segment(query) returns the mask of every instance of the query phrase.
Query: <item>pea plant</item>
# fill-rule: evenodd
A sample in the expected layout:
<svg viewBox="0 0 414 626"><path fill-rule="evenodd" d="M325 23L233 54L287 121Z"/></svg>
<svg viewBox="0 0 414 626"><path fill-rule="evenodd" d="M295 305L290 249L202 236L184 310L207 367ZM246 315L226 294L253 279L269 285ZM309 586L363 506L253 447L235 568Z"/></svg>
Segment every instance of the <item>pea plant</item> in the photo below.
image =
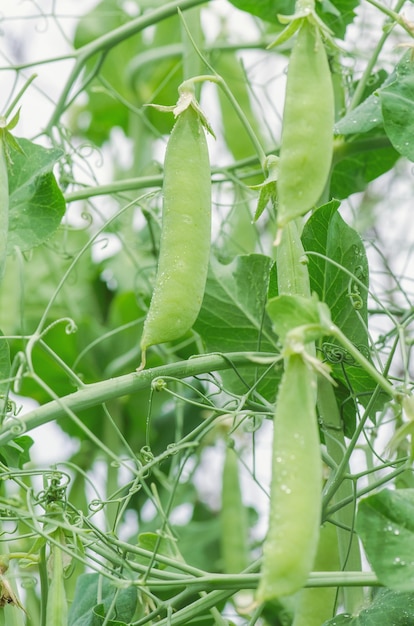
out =
<svg viewBox="0 0 414 626"><path fill-rule="evenodd" d="M400 626L414 623L414 384L411 364L413 302L411 194L414 153L414 32L409 3L380 1L248 0L98 0L87 3L30 1L5 10L2 20L0 151L0 528L0 623L9 626L141 626L148 625Z"/></svg>

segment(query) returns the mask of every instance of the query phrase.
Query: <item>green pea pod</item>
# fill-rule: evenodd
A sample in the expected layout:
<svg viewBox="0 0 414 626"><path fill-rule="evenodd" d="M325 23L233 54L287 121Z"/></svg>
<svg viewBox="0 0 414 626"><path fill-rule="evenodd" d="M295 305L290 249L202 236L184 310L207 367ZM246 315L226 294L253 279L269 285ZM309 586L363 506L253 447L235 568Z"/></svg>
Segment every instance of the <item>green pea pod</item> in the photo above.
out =
<svg viewBox="0 0 414 626"><path fill-rule="evenodd" d="M211 187L210 168L207 142L199 113L191 105L179 114L170 136L167 147L164 168L164 197L162 230L156 283L147 317L145 321L141 342L144 363L146 349L151 345L176 340L190 330L198 315L202 303L207 275L210 249L211 231Z"/></svg>
<svg viewBox="0 0 414 626"><path fill-rule="evenodd" d="M221 547L224 572L230 574L239 573L246 568L248 564L247 543L247 529L246 510L242 500L237 456L233 448L227 447L223 469L221 515Z"/></svg>
<svg viewBox="0 0 414 626"><path fill-rule="evenodd" d="M318 540L321 512L322 466L319 437L315 406L316 392L315 375L306 363L302 355L293 353L286 360L284 373L280 384L275 411L272 462L272 474L270 500L269 529L263 547L263 561L262 572L256 598L261 602L295 593L304 586L314 561Z"/></svg>
<svg viewBox="0 0 414 626"><path fill-rule="evenodd" d="M279 166L278 191L279 204L278 209L277 225L280 230L291 220L304 214L313 208L322 194L328 180L332 160L334 115L335 107L331 74L325 49L317 26L309 19L304 19L301 26L291 54L288 70Z"/></svg>

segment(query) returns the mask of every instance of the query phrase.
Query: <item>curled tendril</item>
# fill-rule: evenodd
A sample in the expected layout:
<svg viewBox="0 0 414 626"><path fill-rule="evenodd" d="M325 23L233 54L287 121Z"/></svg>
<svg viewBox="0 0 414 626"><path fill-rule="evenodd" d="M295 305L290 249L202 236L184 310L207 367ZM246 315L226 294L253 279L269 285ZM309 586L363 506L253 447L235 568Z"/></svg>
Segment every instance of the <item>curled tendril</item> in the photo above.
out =
<svg viewBox="0 0 414 626"><path fill-rule="evenodd" d="M338 364L351 365L359 368L359 365L346 349L336 344L325 342L322 345L321 350L325 360L333 364ZM364 345L357 345L355 346L358 350L366 359L370 360L370 352L368 347Z"/></svg>
<svg viewBox="0 0 414 626"><path fill-rule="evenodd" d="M10 423L11 421L10 425L8 419L7 424L10 430L10 433L15 436L19 436L25 432L27 427L25 423L19 418L14 415L10 417Z"/></svg>
<svg viewBox="0 0 414 626"><path fill-rule="evenodd" d="M35 588L37 584L37 580L36 577L32 576L26 576L22 579L21 583L21 587L24 589L31 589ZM22 564L20 560L20 567L22 567ZM32 561L28 564L32 565Z"/></svg>
<svg viewBox="0 0 414 626"><path fill-rule="evenodd" d="M92 214L88 211L85 210L81 212L81 218L85 223L85 230L91 226L92 226L93 222L93 218Z"/></svg>
<svg viewBox="0 0 414 626"><path fill-rule="evenodd" d="M322 345L321 350L326 361L333 364L341 364L354 365L355 361L353 357L342 347L332 343L324 342Z"/></svg>
<svg viewBox="0 0 414 626"><path fill-rule="evenodd" d="M250 415L244 422L243 426L243 430L247 433L253 433L260 429L261 426L263 422L263 417L260 415Z"/></svg>
<svg viewBox="0 0 414 626"><path fill-rule="evenodd" d="M175 443L171 443L167 445L167 450L170 455L174 455L178 453L179 452L179 448Z"/></svg>
<svg viewBox="0 0 414 626"><path fill-rule="evenodd" d="M35 498L38 504L42 504L48 507L52 505L66 505L66 493L67 487L70 481L70 477L66 474L59 472L53 472L45 474L45 479L48 483L46 488L39 492Z"/></svg>
<svg viewBox="0 0 414 626"><path fill-rule="evenodd" d="M156 378L152 381L151 386L152 390L157 392L165 390L167 388L167 384L165 380L162 378Z"/></svg>
<svg viewBox="0 0 414 626"><path fill-rule="evenodd" d="M371 358L371 354L369 348L365 345L358 345L356 346L361 354L368 360Z"/></svg>
<svg viewBox="0 0 414 626"><path fill-rule="evenodd" d="M65 333L68 335L73 334L77 332L78 328L76 324L73 320L69 318L67 325L65 327Z"/></svg>
<svg viewBox="0 0 414 626"><path fill-rule="evenodd" d="M149 446L147 445L142 447L140 451L140 455L142 459L145 463L151 462L154 458L154 456Z"/></svg>
<svg viewBox="0 0 414 626"><path fill-rule="evenodd" d="M98 499L94 499L89 503L88 507L90 511L94 513L98 512L103 509L105 505L104 501Z"/></svg>

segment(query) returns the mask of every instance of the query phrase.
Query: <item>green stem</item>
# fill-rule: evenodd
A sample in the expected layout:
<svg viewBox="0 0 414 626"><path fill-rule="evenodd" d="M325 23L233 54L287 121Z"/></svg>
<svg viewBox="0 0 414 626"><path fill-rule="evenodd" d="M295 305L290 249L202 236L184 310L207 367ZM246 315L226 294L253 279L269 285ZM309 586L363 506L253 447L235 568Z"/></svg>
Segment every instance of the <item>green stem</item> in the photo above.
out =
<svg viewBox="0 0 414 626"><path fill-rule="evenodd" d="M68 412L77 412L103 403L111 399L131 394L150 387L153 381L164 376L172 376L179 379L217 371L245 366L257 367L257 358L273 356L268 353L241 352L237 353L203 355L187 360L129 374L92 384L59 399L59 401L54 400L31 411L23 416L7 420L0 432L0 446L6 444L23 432L27 432L41 425L67 416Z"/></svg>
<svg viewBox="0 0 414 626"><path fill-rule="evenodd" d="M150 587L157 588L166 587L173 588L173 586L184 586L199 587L204 590L220 590L231 589L235 591L242 589L255 589L259 583L260 573L253 573L251 574L209 574L201 577L176 579L173 583L170 581L147 579L146 584ZM364 586L382 586L374 573L355 571L332 571L318 571L310 573L305 588L335 587L354 588L361 590Z"/></svg>

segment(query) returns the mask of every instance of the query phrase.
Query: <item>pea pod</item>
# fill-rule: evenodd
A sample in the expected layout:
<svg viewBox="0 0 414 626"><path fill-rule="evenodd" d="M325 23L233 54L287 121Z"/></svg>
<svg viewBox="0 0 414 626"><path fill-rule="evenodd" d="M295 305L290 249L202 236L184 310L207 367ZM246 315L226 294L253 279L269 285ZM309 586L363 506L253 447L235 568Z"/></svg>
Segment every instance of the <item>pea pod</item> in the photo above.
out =
<svg viewBox="0 0 414 626"><path fill-rule="evenodd" d="M247 567L248 563L247 540L247 527L246 510L242 498L239 476L239 472L237 456L233 448L227 447L223 469L221 516L221 547L223 562L223 568L224 572L230 574L235 573L239 573Z"/></svg>
<svg viewBox="0 0 414 626"><path fill-rule="evenodd" d="M199 113L191 105L179 114L168 142L165 159L163 192L164 196L162 229L158 267L154 291L145 323L141 340L144 363L146 349L151 345L176 340L190 330L198 315L202 303L207 275L210 248L211 230L211 182L208 149L202 122Z"/></svg>
<svg viewBox="0 0 414 626"><path fill-rule="evenodd" d="M286 358L285 369L279 388L275 412L272 460L272 475L270 499L269 527L263 548L263 561L262 572L256 598L261 602L279 597L293 594L304 586L314 561L318 540L321 510L322 465L315 405L316 389L315 375L306 363L301 354L294 353Z"/></svg>
<svg viewBox="0 0 414 626"><path fill-rule="evenodd" d="M277 225L279 230L291 220L304 214L313 208L322 194L329 177L333 151L334 95L330 70L326 52L317 26L311 19L305 18L302 22L291 55L288 70L281 142L278 185L278 210Z"/></svg>

